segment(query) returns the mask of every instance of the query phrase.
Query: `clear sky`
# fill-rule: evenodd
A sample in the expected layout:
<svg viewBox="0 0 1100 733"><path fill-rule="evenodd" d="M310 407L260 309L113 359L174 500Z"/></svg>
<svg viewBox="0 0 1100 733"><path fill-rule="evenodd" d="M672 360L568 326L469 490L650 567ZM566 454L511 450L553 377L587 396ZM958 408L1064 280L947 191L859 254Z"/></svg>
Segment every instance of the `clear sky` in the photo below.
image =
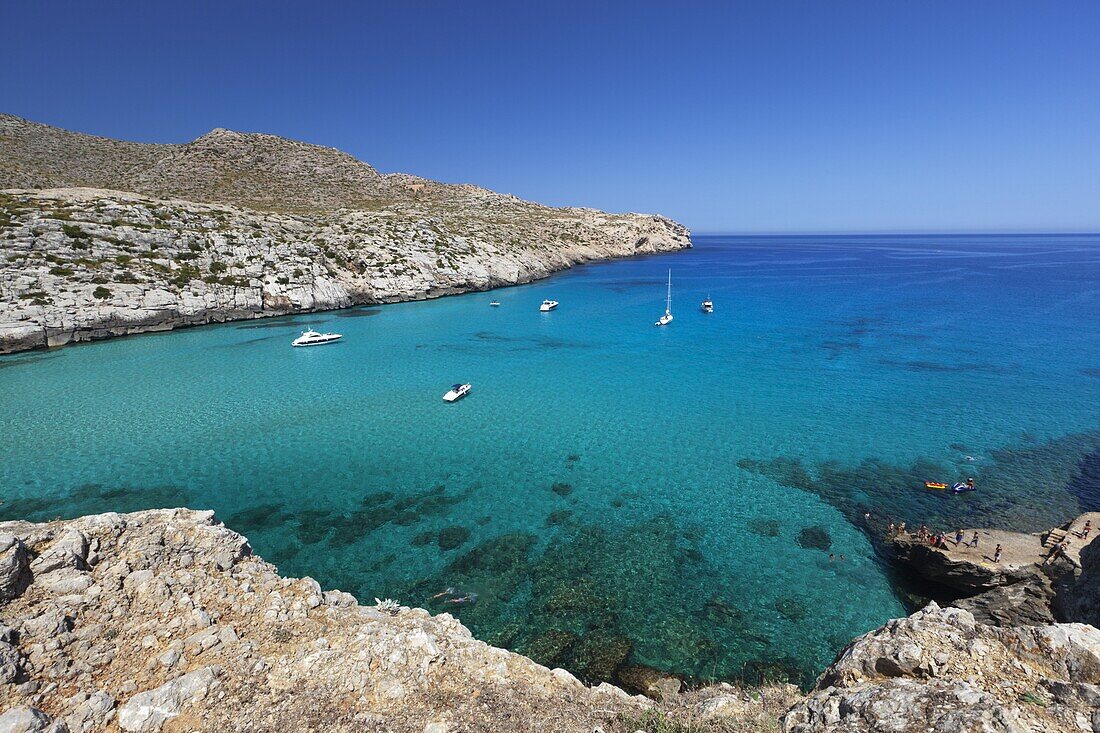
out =
<svg viewBox="0 0 1100 733"><path fill-rule="evenodd" d="M267 132L344 149L384 171L403 171L451 182L469 182L546 203L665 213L701 232L1004 230L1100 230L1100 1L854 0L723 2L348 2L189 2L5 2L0 10L0 111L84 132L141 141L183 142L216 127Z"/></svg>

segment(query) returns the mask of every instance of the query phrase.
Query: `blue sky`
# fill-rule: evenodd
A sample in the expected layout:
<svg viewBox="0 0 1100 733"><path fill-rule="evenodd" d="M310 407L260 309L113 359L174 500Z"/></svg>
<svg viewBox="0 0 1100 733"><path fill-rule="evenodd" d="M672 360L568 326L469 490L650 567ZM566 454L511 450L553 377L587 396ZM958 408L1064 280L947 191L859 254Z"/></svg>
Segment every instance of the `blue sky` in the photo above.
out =
<svg viewBox="0 0 1100 733"><path fill-rule="evenodd" d="M344 149L384 171L403 171L451 182L469 182L550 204L666 213L698 231L755 232L986 230L1100 230L1100 2L854 1L787 2L763 0L754 3L476 2L301 3L219 2L8 2L0 12L0 111L84 132L142 141L183 142L216 127L268 132Z"/></svg>

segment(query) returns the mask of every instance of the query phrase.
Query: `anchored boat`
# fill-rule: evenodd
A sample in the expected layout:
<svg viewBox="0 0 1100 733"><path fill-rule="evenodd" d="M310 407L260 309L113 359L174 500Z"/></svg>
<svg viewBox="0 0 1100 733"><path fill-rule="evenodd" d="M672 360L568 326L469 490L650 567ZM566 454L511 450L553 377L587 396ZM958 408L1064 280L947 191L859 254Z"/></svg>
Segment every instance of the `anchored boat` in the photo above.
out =
<svg viewBox="0 0 1100 733"><path fill-rule="evenodd" d="M544 300L540 306L540 312L548 312L553 310L557 308L559 304L558 301L552 300Z"/></svg>
<svg viewBox="0 0 1100 733"><path fill-rule="evenodd" d="M342 334L332 333L320 333L311 329L308 329L292 342L292 346L297 347L311 346L332 343L342 338Z"/></svg>
<svg viewBox="0 0 1100 733"><path fill-rule="evenodd" d="M472 384L467 383L463 384L455 384L443 397L444 402L454 402L462 398L468 394L472 388Z"/></svg>
<svg viewBox="0 0 1100 733"><path fill-rule="evenodd" d="M672 322L673 318L671 311L671 269L668 272L668 281L666 299L666 309L664 315L659 318L657 322L655 322L655 326L665 326Z"/></svg>

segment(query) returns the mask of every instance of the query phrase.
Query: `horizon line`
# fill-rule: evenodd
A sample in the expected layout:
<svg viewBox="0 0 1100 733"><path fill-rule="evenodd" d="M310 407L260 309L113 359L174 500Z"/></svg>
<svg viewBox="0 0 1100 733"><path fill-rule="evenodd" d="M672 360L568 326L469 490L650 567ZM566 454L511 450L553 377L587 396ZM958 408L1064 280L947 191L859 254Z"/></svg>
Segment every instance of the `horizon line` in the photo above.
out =
<svg viewBox="0 0 1100 733"><path fill-rule="evenodd" d="M691 230L691 236L787 236L902 236L955 235L982 236L1047 236L1100 235L1100 229L1096 230L883 230L859 230L817 231L811 230L771 231L751 231Z"/></svg>

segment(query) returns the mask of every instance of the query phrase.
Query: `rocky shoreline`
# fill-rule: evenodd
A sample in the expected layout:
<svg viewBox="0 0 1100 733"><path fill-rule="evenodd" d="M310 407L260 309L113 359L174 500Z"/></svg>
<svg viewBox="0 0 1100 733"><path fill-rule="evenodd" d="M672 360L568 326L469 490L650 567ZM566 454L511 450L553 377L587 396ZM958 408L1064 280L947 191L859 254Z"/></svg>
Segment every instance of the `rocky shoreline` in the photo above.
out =
<svg viewBox="0 0 1100 733"><path fill-rule="evenodd" d="M937 547L921 535L907 532L888 537L888 548L894 561L909 572L927 582L934 598L968 610L984 623L1003 626L1044 625L1062 621L1078 621L1100 626L1100 580L1095 569L1100 568L1100 544L1094 543L1100 512L1092 512L1041 533L1030 534L992 529L962 529L962 543L956 543L954 533ZM996 560L996 547L1001 547L1000 557Z"/></svg>
<svg viewBox="0 0 1100 733"><path fill-rule="evenodd" d="M474 730L659 731L941 731L1100 731L1100 631L1082 622L1008 627L979 623L970 611L933 605L854 640L804 697L789 684L749 690L723 685L683 692L657 687L651 700L606 684L588 688L563 669L549 670L522 656L478 642L454 617L382 602L362 606L349 593L323 589L311 578L285 578L252 552L246 539L219 523L211 512L176 509L100 515L39 524L17 521L0 523L0 731L165 731L374 730L440 733ZM1086 573L1095 573L1095 550L1082 555Z"/></svg>
<svg viewBox="0 0 1100 733"><path fill-rule="evenodd" d="M0 339L0 354L125 335L212 323L330 310L359 305L410 301L526 283L585 262L671 251L691 247L688 230L662 217L634 215L611 216L588 210L559 210L552 221L558 230L502 225L506 231L414 213L381 217L365 212L301 215L276 214L226 206L147 198L136 194L92 189L11 190L0 193Z"/></svg>
<svg viewBox="0 0 1100 733"><path fill-rule="evenodd" d="M689 230L665 217L641 214L611 214L587 208L552 208L468 185L447 185L404 174L384 174L340 151L267 135L215 130L185 145L140 144L82 135L0 113L0 354L185 326L422 299L529 282L581 263L690 248Z"/></svg>

